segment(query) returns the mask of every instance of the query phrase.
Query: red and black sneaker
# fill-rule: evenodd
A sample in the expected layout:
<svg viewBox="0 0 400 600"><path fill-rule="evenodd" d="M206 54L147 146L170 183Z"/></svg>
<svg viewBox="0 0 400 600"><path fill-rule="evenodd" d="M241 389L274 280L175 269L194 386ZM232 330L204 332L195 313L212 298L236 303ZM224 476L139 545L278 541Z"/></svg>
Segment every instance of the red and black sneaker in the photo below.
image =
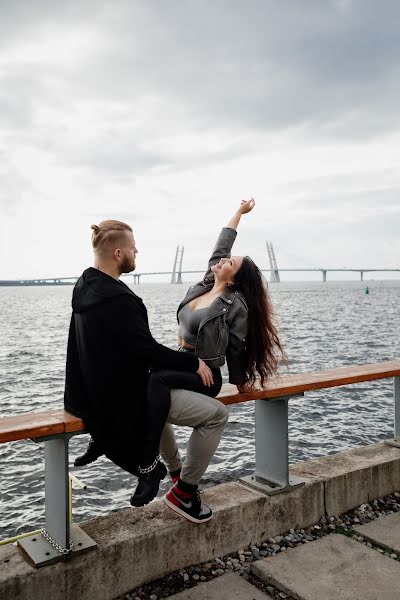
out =
<svg viewBox="0 0 400 600"><path fill-rule="evenodd" d="M212 511L209 507L202 505L199 492L191 493L185 492L179 488L178 483L176 483L163 498L164 503L173 511L192 522L197 523L203 523L209 521L212 517Z"/></svg>

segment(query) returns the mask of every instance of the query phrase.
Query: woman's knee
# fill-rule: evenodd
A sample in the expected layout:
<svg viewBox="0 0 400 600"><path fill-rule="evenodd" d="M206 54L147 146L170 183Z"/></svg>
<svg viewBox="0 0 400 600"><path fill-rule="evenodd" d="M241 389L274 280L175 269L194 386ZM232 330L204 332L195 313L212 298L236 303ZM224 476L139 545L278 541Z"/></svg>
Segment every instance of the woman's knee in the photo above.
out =
<svg viewBox="0 0 400 600"><path fill-rule="evenodd" d="M227 423L229 417L229 413L228 409L222 402L218 401L217 401L218 403L216 417L220 423L226 424L226 421Z"/></svg>
<svg viewBox="0 0 400 600"><path fill-rule="evenodd" d="M155 382L160 382L158 381L162 380L162 371L152 371L151 370L148 381L150 385L151 384Z"/></svg>
<svg viewBox="0 0 400 600"><path fill-rule="evenodd" d="M148 388L150 395L153 391L153 393L158 394L167 389L170 389L170 372L165 370L161 370L157 371L150 372L148 383Z"/></svg>
<svg viewBox="0 0 400 600"><path fill-rule="evenodd" d="M182 387L182 382L178 381L182 378L182 373L173 371L165 370L159 370L157 371L151 371L149 378L149 384L151 385L153 384L160 385L171 388L172 386L178 387Z"/></svg>

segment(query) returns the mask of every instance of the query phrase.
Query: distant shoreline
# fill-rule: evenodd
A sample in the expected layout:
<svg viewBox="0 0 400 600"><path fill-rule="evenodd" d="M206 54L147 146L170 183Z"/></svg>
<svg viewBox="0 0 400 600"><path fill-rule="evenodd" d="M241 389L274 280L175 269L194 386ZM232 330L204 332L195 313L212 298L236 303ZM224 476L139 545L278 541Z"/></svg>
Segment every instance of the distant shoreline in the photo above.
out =
<svg viewBox="0 0 400 600"><path fill-rule="evenodd" d="M284 280L278 283L272 283L268 281L268 285L279 288L280 285L293 284L316 284L327 285L341 283L358 283L365 286L375 283L398 282L400 281L400 277L395 278L381 279L376 278L370 279L365 279L361 281L357 279L332 279L325 282L318 280ZM76 280L68 281L50 281L52 280L39 281L31 280L27 281L9 280L0 280L0 288L4 287L47 287L70 286L74 286L78 278ZM166 285L189 285L194 283L199 280L192 280L184 281L180 284L176 283L172 284L168 281L160 281L152 280L141 282L139 284L135 284L132 278L132 281L125 281L128 285L132 285L136 286L165 284Z"/></svg>
<svg viewBox="0 0 400 600"><path fill-rule="evenodd" d="M28 283L16 281L0 281L0 287L28 287L51 286L55 286L74 285L74 282L30 282Z"/></svg>

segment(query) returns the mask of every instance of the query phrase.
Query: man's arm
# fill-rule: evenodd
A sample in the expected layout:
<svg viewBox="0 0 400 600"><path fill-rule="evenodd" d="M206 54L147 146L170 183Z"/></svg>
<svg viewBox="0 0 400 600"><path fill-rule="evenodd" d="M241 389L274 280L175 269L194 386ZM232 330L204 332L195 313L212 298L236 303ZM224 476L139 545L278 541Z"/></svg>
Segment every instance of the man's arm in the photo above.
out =
<svg viewBox="0 0 400 600"><path fill-rule="evenodd" d="M115 313L113 326L118 334L119 342L134 361L140 362L152 369L166 369L198 373L205 385L212 385L212 373L205 363L194 354L175 351L157 342L152 336L146 319L140 308L136 305L136 301L128 296L120 296L114 308Z"/></svg>
<svg viewBox="0 0 400 600"><path fill-rule="evenodd" d="M199 364L196 356L189 353L179 353L164 346L155 340L150 331L146 318L141 312L140 308L136 305L136 301L127 296L120 296L115 307L115 322L119 337L119 341L123 344L125 350L133 359L148 364L150 368L159 369L161 368L194 372L198 369Z"/></svg>

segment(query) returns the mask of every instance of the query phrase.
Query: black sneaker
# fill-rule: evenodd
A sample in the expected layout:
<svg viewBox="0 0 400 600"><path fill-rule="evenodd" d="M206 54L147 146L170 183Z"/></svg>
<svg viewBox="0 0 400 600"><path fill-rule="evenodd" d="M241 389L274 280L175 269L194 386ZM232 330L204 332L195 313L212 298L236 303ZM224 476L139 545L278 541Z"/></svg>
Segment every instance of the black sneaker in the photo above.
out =
<svg viewBox="0 0 400 600"><path fill-rule="evenodd" d="M135 492L130 499L130 504L135 507L144 506L154 499L157 494L161 480L167 475L167 469L163 463L159 461L154 469L150 473L138 475L138 483Z"/></svg>
<svg viewBox="0 0 400 600"><path fill-rule="evenodd" d="M212 517L212 510L201 503L200 495L199 491L192 495L181 491L175 484L163 498L164 503L173 511L192 522L197 523L203 523L209 521Z"/></svg>
<svg viewBox="0 0 400 600"><path fill-rule="evenodd" d="M102 455L103 455L103 451L100 446L96 443L92 437L90 437L89 443L87 448L84 454L76 458L74 462L74 466L77 467L84 466L91 463L95 461Z"/></svg>

